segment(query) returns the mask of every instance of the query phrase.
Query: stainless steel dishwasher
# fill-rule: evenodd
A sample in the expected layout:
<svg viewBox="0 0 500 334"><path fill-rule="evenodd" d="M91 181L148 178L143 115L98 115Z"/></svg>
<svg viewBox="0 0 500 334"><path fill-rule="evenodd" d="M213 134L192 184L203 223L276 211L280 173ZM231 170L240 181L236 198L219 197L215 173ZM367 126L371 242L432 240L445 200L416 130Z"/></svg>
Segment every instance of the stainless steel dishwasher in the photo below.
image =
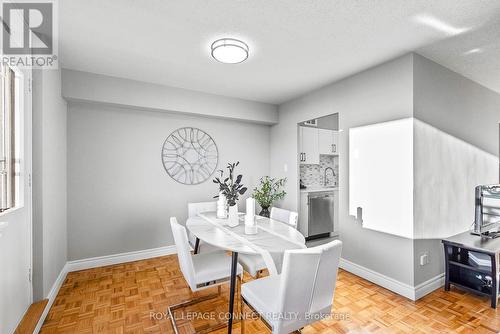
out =
<svg viewBox="0 0 500 334"><path fill-rule="evenodd" d="M327 235L334 231L334 192L327 191L329 192L316 192L308 194L308 220L307 237L310 238L319 237Z"/></svg>

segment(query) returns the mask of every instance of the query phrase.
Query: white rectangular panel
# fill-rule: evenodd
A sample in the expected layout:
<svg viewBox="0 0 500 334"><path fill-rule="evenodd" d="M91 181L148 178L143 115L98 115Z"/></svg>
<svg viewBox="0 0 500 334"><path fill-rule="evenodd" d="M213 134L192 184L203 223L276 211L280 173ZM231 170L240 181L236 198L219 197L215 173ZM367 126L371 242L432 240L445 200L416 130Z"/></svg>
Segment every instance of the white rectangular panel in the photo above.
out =
<svg viewBox="0 0 500 334"><path fill-rule="evenodd" d="M391 234L409 238L413 238L413 118L381 123L349 129L349 210L351 215L356 215L358 206L362 208L363 227Z"/></svg>

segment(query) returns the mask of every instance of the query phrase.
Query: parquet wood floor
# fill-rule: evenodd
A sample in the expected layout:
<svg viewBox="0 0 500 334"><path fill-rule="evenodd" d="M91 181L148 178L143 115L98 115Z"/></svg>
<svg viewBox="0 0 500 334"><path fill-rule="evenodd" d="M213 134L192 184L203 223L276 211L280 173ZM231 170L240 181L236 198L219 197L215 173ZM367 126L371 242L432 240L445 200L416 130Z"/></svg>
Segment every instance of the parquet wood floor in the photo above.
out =
<svg viewBox="0 0 500 334"><path fill-rule="evenodd" d="M38 302L31 304L23 317L14 334L18 334L33 333L44 311L46 306L48 303L48 299L45 299Z"/></svg>
<svg viewBox="0 0 500 334"><path fill-rule="evenodd" d="M179 268L176 255L69 273L47 317L40 333L44 334L67 333L85 334L96 333L173 333L170 322L166 315L168 306L196 297L217 292L217 287L193 294L185 282ZM491 309L488 298L475 296L453 288L449 293L440 288L417 302L413 302L345 271L340 270L335 295L333 311L337 318L326 319L305 328L303 334L330 333L495 333L500 332L500 310ZM176 313L187 317L195 312L224 313L227 309L228 287L224 286L221 297ZM198 330L215 321L211 319L197 319L193 321L178 319L181 332L188 333L193 332L193 326ZM270 332L260 320L245 321L247 334ZM239 322L233 332L239 334ZM213 333L222 334L227 333L224 329ZM245 280L252 279L245 275Z"/></svg>

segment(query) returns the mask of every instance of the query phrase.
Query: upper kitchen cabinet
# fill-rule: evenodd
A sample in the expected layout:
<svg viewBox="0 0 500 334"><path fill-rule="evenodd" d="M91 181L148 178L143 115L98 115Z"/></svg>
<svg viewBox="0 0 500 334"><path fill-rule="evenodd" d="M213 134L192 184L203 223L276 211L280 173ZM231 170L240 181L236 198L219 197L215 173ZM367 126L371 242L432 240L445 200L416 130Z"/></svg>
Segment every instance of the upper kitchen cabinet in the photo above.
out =
<svg viewBox="0 0 500 334"><path fill-rule="evenodd" d="M333 133L333 154L340 154L339 147L339 132L335 131Z"/></svg>
<svg viewBox="0 0 500 334"><path fill-rule="evenodd" d="M335 155L339 154L338 146L338 132L332 130L324 129L318 129L319 145L319 153L326 155Z"/></svg>
<svg viewBox="0 0 500 334"><path fill-rule="evenodd" d="M299 160L300 164L319 164L319 137L317 128L309 127L302 127L301 125L299 133L299 141L300 145Z"/></svg>

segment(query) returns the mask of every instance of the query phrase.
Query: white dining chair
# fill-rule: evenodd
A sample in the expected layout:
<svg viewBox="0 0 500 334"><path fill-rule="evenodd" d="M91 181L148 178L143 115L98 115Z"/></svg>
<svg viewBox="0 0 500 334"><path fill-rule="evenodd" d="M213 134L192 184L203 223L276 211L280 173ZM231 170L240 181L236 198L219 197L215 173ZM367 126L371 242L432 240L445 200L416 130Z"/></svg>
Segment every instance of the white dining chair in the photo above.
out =
<svg viewBox="0 0 500 334"><path fill-rule="evenodd" d="M175 332L178 333L174 315L175 310L181 308L214 298L220 296L220 286L229 282L231 273L231 258L226 252L222 250L193 255L191 254L186 229L185 227L178 223L176 217L171 217L170 222L173 236L176 247L179 265L182 273L191 290L194 292L211 287L218 286L218 293L186 301L179 304L169 306L168 311ZM242 266L238 264L237 271L239 287L241 285L241 276L243 272ZM214 330L224 327L226 323L222 323L209 329Z"/></svg>
<svg viewBox="0 0 500 334"><path fill-rule="evenodd" d="M242 284L241 289L241 303L242 311L246 304L258 314L267 326L271 329L273 334L282 334L289 333L299 330L307 325L329 316L331 312L342 245L341 241L337 240L313 248L285 251L282 274L270 276ZM242 316L241 333L244 333L244 322L245 316Z"/></svg>
<svg viewBox="0 0 500 334"><path fill-rule="evenodd" d="M270 218L287 224L295 228L297 228L298 218L298 213L296 212L291 211L275 207L272 207L271 210L270 214Z"/></svg>
<svg viewBox="0 0 500 334"><path fill-rule="evenodd" d="M188 203L188 218L196 217L199 213L208 212L215 212L217 208L217 201L211 202L202 202ZM195 253L200 253L203 248L204 252L219 250L219 248L215 247L196 238L192 233L188 231L188 236L190 245L195 251ZM198 240L198 245L196 244Z"/></svg>
<svg viewBox="0 0 500 334"><path fill-rule="evenodd" d="M238 259L239 263L243 266L244 270L249 273L253 277L258 277L261 271L267 268L267 267L263 258L261 255L240 254ZM270 218L281 222L289 225L297 229L298 214L299 213L279 208L273 207L271 209Z"/></svg>

